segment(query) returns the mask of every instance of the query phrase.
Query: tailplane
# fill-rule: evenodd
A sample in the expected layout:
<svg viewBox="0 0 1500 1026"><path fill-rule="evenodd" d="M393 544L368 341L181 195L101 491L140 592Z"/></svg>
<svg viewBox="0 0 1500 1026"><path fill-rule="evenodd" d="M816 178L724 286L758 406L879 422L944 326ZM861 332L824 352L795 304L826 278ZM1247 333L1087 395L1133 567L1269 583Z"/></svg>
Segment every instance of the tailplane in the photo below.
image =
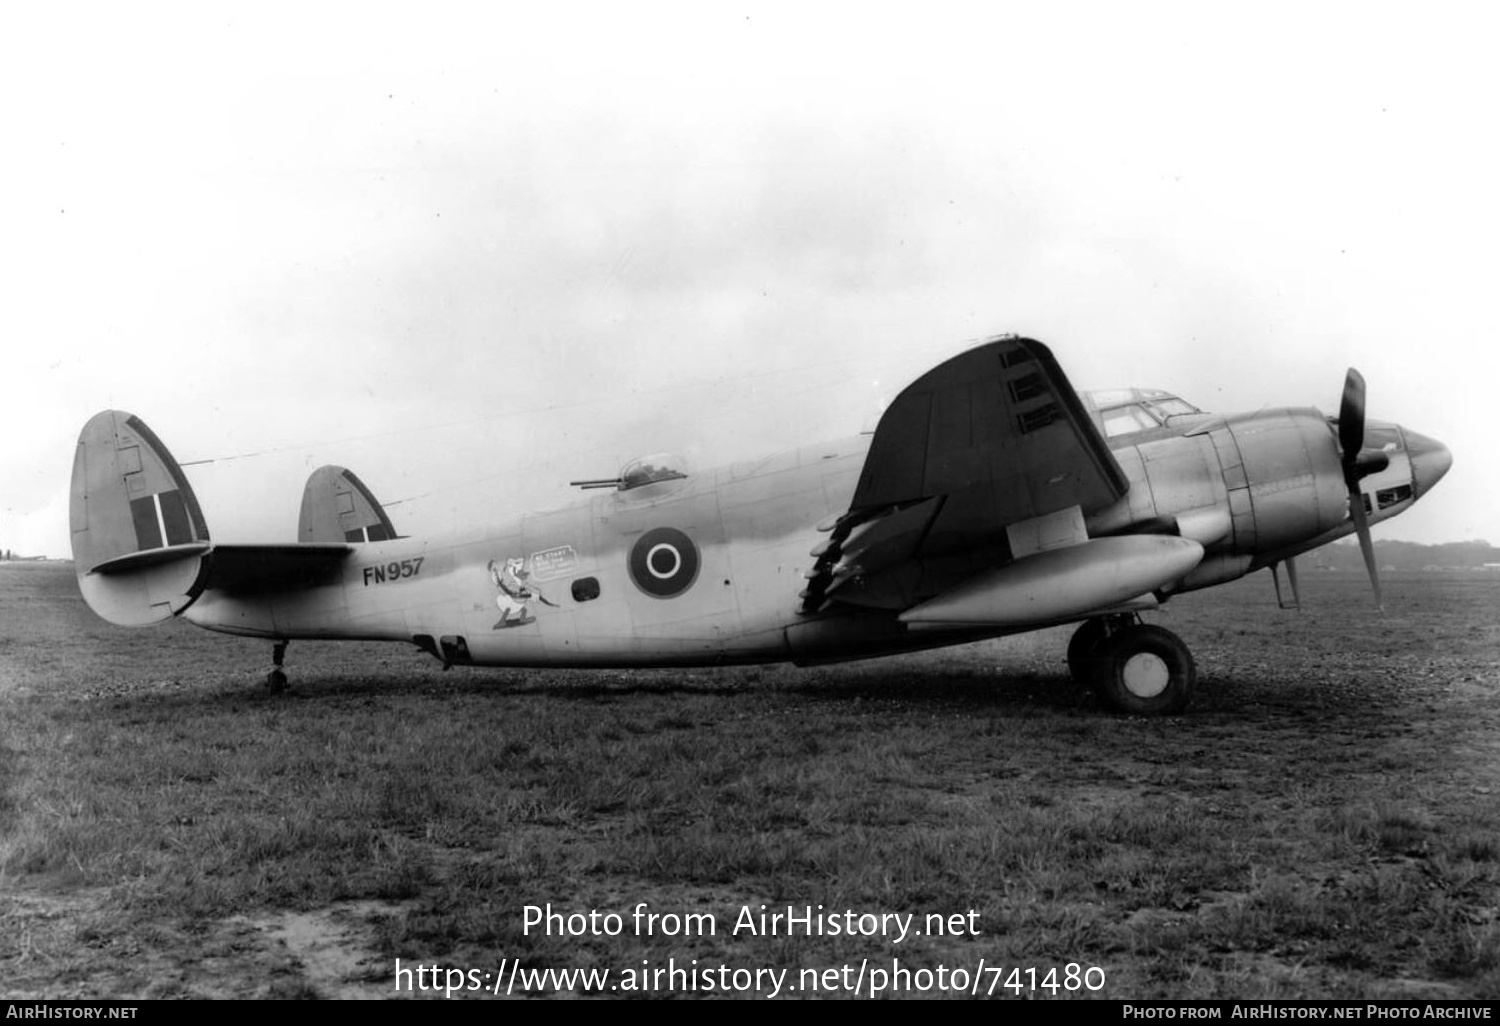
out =
<svg viewBox="0 0 1500 1026"><path fill-rule="evenodd" d="M318 468L309 478L303 492L297 537L300 543L355 543L390 540L398 537L391 520L375 496L353 472L342 467L329 465Z"/></svg>
<svg viewBox="0 0 1500 1026"><path fill-rule="evenodd" d="M73 557L81 591L89 606L104 619L123 626L141 626L165 620L184 611L202 592L206 577L205 554L210 549L209 533L200 506L180 466L148 426L133 414L112 410L99 413L86 424L80 435L73 468L70 502L70 522Z"/></svg>

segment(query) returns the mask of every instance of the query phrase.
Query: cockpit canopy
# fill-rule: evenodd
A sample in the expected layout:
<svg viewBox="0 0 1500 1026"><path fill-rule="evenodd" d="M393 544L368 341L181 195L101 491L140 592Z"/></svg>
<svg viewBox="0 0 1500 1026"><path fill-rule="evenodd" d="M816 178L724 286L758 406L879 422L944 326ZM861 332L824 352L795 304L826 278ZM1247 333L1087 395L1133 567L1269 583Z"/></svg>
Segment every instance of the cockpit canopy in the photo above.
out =
<svg viewBox="0 0 1500 1026"><path fill-rule="evenodd" d="M1139 388L1124 388L1079 393L1091 416L1107 438L1164 427L1176 416L1202 414L1201 410L1177 396L1159 389Z"/></svg>

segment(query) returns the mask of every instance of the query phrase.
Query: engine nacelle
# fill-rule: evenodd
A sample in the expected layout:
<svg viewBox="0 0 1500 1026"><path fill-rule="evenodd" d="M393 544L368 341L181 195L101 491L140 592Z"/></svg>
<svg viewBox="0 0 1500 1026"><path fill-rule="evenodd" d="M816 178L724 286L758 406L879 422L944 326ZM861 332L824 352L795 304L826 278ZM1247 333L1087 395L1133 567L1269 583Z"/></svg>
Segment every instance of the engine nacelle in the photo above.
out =
<svg viewBox="0 0 1500 1026"><path fill-rule="evenodd" d="M1187 574L1203 558L1203 546L1189 539L1159 535L1137 535L1097 539L1037 553L981 574L948 591L901 614L899 620L917 628L961 625L1026 626L1065 621L1135 599Z"/></svg>
<svg viewBox="0 0 1500 1026"><path fill-rule="evenodd" d="M1297 546L1341 525L1346 519L1348 494L1343 477L1337 439L1326 418L1314 408L1271 410L1233 421L1210 433L1219 457L1232 521L1232 547L1235 552L1252 555Z"/></svg>
<svg viewBox="0 0 1500 1026"><path fill-rule="evenodd" d="M1300 546L1348 523L1348 500L1335 432L1321 412L1310 408L1285 408L1202 422L1182 435L1154 438L1114 452L1131 483L1122 500L1088 518L1088 533L1093 536L1146 532L1178 535L1201 543L1208 555L1187 577L1168 586L1167 591L1182 591L1230 581L1256 567L1258 558Z"/></svg>

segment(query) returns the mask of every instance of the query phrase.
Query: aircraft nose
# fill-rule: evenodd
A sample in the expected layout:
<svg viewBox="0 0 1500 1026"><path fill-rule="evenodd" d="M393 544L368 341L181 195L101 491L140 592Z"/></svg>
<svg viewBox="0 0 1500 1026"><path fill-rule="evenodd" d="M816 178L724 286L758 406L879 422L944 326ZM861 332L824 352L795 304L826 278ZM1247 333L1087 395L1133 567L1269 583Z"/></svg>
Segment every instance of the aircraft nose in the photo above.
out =
<svg viewBox="0 0 1500 1026"><path fill-rule="evenodd" d="M1406 450L1411 461L1413 481L1416 497L1422 496L1444 476L1452 465L1452 455L1448 448L1436 440L1403 427L1402 431Z"/></svg>

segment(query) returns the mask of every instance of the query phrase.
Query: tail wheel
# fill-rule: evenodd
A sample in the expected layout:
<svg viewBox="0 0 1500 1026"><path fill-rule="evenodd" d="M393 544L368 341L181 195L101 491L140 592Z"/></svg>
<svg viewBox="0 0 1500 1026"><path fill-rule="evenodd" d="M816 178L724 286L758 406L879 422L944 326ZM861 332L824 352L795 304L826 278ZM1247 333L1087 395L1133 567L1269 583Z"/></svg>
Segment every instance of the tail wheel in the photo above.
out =
<svg viewBox="0 0 1500 1026"><path fill-rule="evenodd" d="M266 676L265 681L268 691L275 695L285 691L288 685L288 679L283 669L285 653L289 643L289 639L280 639L273 644L273 657L274 667Z"/></svg>
<svg viewBox="0 0 1500 1026"><path fill-rule="evenodd" d="M1101 701L1114 711L1137 715L1171 715L1181 713L1187 706L1196 682L1196 667L1188 648L1175 634L1159 626L1136 624L1112 634L1093 660L1095 668L1093 684Z"/></svg>

